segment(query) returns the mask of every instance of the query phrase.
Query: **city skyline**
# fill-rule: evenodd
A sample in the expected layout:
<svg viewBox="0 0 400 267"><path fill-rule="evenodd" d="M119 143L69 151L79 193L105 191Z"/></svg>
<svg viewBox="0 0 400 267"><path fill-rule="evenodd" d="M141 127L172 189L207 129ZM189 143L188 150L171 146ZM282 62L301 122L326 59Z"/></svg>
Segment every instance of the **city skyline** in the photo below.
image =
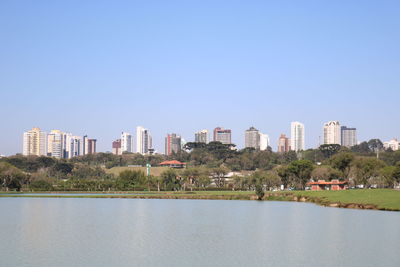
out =
<svg viewBox="0 0 400 267"><path fill-rule="evenodd" d="M69 159L74 157L97 153L97 139L90 138L86 135L82 136L73 135L72 133L63 132L59 130L52 130L48 133L37 127L34 127L30 130L28 130L23 133L22 150L22 155L27 156L47 156L62 159Z"/></svg>
<svg viewBox="0 0 400 267"><path fill-rule="evenodd" d="M34 126L31 130L27 130L23 135L22 147L22 154L27 155L49 155L58 158L69 158L86 154L91 144L89 141L95 140L95 146L97 146L97 139L88 139L87 135L79 136L57 130L52 130L48 133ZM301 151L307 138L305 131L305 125L299 121L290 122L291 136L281 133L277 141L276 147L273 147L270 141L269 135L262 132L252 126L244 131L243 136L243 146L236 145L237 149L250 148L254 148L260 150L264 150L271 146L273 151L281 152L294 151ZM158 150L153 148L152 137L149 130L141 126L136 126L136 134L132 135L127 132L122 132L121 137L113 140L110 144L109 149L104 150L98 150L94 148L96 152L110 152L119 155L125 152L145 154L154 153L167 154L167 141L172 136L179 138L180 150L186 142L182 135L176 134L167 134L163 144L164 150ZM349 147L361 143L357 141L357 128L351 128L341 125L339 121L330 121L323 124L322 136L323 140L322 144L338 144ZM207 128L193 133L193 139L189 139L188 142L203 142L208 143L209 137ZM217 127L213 129L214 135L212 141L219 138L218 134L222 135L223 140L230 139L233 133L231 129L226 129L221 127ZM386 148L398 148L399 144L396 137L387 140L381 139ZM319 144L317 146L305 148L305 150L312 148L318 148ZM171 152L172 148L168 148ZM174 150L178 151L176 147Z"/></svg>

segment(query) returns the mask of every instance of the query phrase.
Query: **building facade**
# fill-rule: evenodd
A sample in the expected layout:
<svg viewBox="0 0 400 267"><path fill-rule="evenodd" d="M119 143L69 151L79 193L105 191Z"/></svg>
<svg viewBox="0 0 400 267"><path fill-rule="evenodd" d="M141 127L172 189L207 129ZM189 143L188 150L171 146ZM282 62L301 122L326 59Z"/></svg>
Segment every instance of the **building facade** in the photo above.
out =
<svg viewBox="0 0 400 267"><path fill-rule="evenodd" d="M131 134L126 132L122 132L121 135L121 151L122 153L126 152L133 153L133 143L132 136Z"/></svg>
<svg viewBox="0 0 400 267"><path fill-rule="evenodd" d="M63 153L63 157L66 158L71 158L84 155L84 154L83 150L84 146L83 138L79 136L75 136L70 133L68 133L63 135L64 146Z"/></svg>
<svg viewBox="0 0 400 267"><path fill-rule="evenodd" d="M152 138L150 133L149 130L141 126L138 126L136 129L136 152L142 154L142 155L149 154L149 152L152 148Z"/></svg>
<svg viewBox="0 0 400 267"><path fill-rule="evenodd" d="M96 146L97 148L97 139L87 139L87 144L88 142L87 148L88 146L87 154L95 154L97 149Z"/></svg>
<svg viewBox="0 0 400 267"><path fill-rule="evenodd" d="M70 158L85 155L88 149L88 140L93 140L95 139L88 139L86 135L83 137L74 135L70 133L66 133L59 130L51 130L49 134L44 133L38 128L33 128L33 130L24 133L23 148L23 155L43 155L53 157L60 159L63 158ZM38 146L40 151L41 152L36 152ZM96 146L92 142L92 148ZM41 137L38 139L37 137Z"/></svg>
<svg viewBox="0 0 400 267"><path fill-rule="evenodd" d="M385 149L390 149L394 151L395 151L399 150L400 144L398 140L397 139L393 139L389 141L383 143Z"/></svg>
<svg viewBox="0 0 400 267"><path fill-rule="evenodd" d="M39 129L35 127L28 131L23 133L23 155L28 156L30 155L45 156L47 155L47 134Z"/></svg>
<svg viewBox="0 0 400 267"><path fill-rule="evenodd" d="M357 145L357 132L356 128L349 128L345 126L342 126L341 129L341 145L349 148L354 146Z"/></svg>
<svg viewBox="0 0 400 267"><path fill-rule="evenodd" d="M195 142L198 143L203 143L207 144L208 142L208 130L202 130L200 131L195 133Z"/></svg>
<svg viewBox="0 0 400 267"><path fill-rule="evenodd" d="M214 141L220 142L224 144L231 144L231 131L230 129L226 129L219 127L218 127L214 129L213 140Z"/></svg>
<svg viewBox="0 0 400 267"><path fill-rule="evenodd" d="M181 151L182 145L182 141L181 136L178 135L174 133L170 134L167 134L166 138L165 139L165 153L166 155L170 155L174 153L178 153Z"/></svg>
<svg viewBox="0 0 400 267"><path fill-rule="evenodd" d="M304 124L303 124L299 122L292 122L291 125L291 139L290 137L291 143L291 150L293 150L297 152L300 151L304 151L305 149L305 129Z"/></svg>
<svg viewBox="0 0 400 267"><path fill-rule="evenodd" d="M48 134L47 139L47 156L54 157L59 159L64 157L64 149L63 145L64 133L59 130L53 130Z"/></svg>
<svg viewBox="0 0 400 267"><path fill-rule="evenodd" d="M253 127L250 127L249 129L245 131L245 148L253 148L257 150L261 149L260 148L260 131Z"/></svg>
<svg viewBox="0 0 400 267"><path fill-rule="evenodd" d="M324 144L337 144L341 145L341 127L339 121L331 121L324 124Z"/></svg>
<svg viewBox="0 0 400 267"><path fill-rule="evenodd" d="M278 141L278 152L281 153L289 152L291 149L290 143L290 139L286 137L286 135L285 134L281 134Z"/></svg>
<svg viewBox="0 0 400 267"><path fill-rule="evenodd" d="M112 153L115 155L122 155L121 146L121 139L118 139L112 142Z"/></svg>
<svg viewBox="0 0 400 267"><path fill-rule="evenodd" d="M267 150L270 145L270 140L268 135L266 134L260 133L260 150L265 151L263 150Z"/></svg>

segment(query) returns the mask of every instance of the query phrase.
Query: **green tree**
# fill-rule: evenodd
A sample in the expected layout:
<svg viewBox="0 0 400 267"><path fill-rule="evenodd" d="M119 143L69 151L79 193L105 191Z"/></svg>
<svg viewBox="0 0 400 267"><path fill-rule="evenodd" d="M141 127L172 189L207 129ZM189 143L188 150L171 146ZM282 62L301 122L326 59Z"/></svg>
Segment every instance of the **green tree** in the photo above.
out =
<svg viewBox="0 0 400 267"><path fill-rule="evenodd" d="M164 190L169 191L176 191L181 189L181 180L178 173L175 169L168 169L161 173L161 178L164 188Z"/></svg>
<svg viewBox="0 0 400 267"><path fill-rule="evenodd" d="M396 167L394 166L385 166L387 167L383 167L380 171L380 180L382 187L388 187L393 188L394 184L396 181L395 175L396 171Z"/></svg>
<svg viewBox="0 0 400 267"><path fill-rule="evenodd" d="M199 187L199 179L203 174L205 171L204 169L197 167L193 167L195 168L189 168L185 169L182 173L182 177L184 180L186 185L187 183L191 191L193 190L193 187ZM186 189L185 187L184 190Z"/></svg>
<svg viewBox="0 0 400 267"><path fill-rule="evenodd" d="M53 185L49 182L45 180L34 180L36 181L31 182L29 186L29 187L31 190L40 191L52 191L53 189Z"/></svg>
<svg viewBox="0 0 400 267"><path fill-rule="evenodd" d="M331 157L340 151L341 147L339 144L324 144L319 147L319 149L327 160L329 158Z"/></svg>
<svg viewBox="0 0 400 267"><path fill-rule="evenodd" d="M400 150L395 151L387 150L385 152L381 153L379 158L385 162L385 163L389 165L394 166L398 163L396 162L400 162Z"/></svg>
<svg viewBox="0 0 400 267"><path fill-rule="evenodd" d="M15 189L16 191L20 191L27 178L27 175L22 172L22 171L10 164L5 162L0 162L0 179L2 186L6 191Z"/></svg>
<svg viewBox="0 0 400 267"><path fill-rule="evenodd" d="M199 181L199 187L203 189L204 189L210 185L211 184L211 180L209 176L210 175L206 173L202 173L200 177L199 178L198 183Z"/></svg>
<svg viewBox="0 0 400 267"><path fill-rule="evenodd" d="M333 156L332 157L329 162L332 167L342 172L344 176L344 178L348 178L350 173L351 165L355 158L355 157L352 153L346 152L344 153L340 153Z"/></svg>
<svg viewBox="0 0 400 267"><path fill-rule="evenodd" d="M229 171L226 167L216 167L218 168L214 168L210 171L212 176L214 180L215 185L219 188L223 187L225 184L225 178Z"/></svg>
<svg viewBox="0 0 400 267"><path fill-rule="evenodd" d="M261 184L257 184L255 187L255 192L258 198L258 200L262 200L265 194L264 189L263 191L263 186Z"/></svg>
<svg viewBox="0 0 400 267"><path fill-rule="evenodd" d="M146 178L143 172L141 171L129 170L125 170L120 173L117 181L117 185L118 189L123 190L134 190L134 191L139 187L144 185Z"/></svg>
<svg viewBox="0 0 400 267"><path fill-rule="evenodd" d="M291 180L292 175L288 168L288 166L284 165L280 166L278 166L275 170L278 175L279 176L284 187L284 188L288 188L289 185L291 185Z"/></svg>
<svg viewBox="0 0 400 267"><path fill-rule="evenodd" d="M382 161L378 159L370 157L358 157L353 161L352 166L352 174L355 185L361 185L368 186L369 184L370 179L377 177L380 175L380 169L384 167L385 167L385 163Z"/></svg>
<svg viewBox="0 0 400 267"><path fill-rule="evenodd" d="M368 142L363 142L359 144L352 147L351 146L351 151L357 153L363 154L367 154L372 152L369 147Z"/></svg>
<svg viewBox="0 0 400 267"><path fill-rule="evenodd" d="M381 140L377 139L372 139L368 141L368 146L371 151L375 152L382 151L383 149L383 142L382 144Z"/></svg>
<svg viewBox="0 0 400 267"><path fill-rule="evenodd" d="M272 188L275 188L280 186L282 183L281 179L277 172L278 171L272 170L268 171L266 171L264 178L264 183L268 191L269 190Z"/></svg>
<svg viewBox="0 0 400 267"><path fill-rule="evenodd" d="M398 183L400 183L400 162L398 163L397 163L393 172L393 176L394 180Z"/></svg>
<svg viewBox="0 0 400 267"><path fill-rule="evenodd" d="M329 166L318 166L313 170L311 174L311 178L315 181L320 180L320 179L329 181L335 179L342 179L343 177L343 173L340 171Z"/></svg>
<svg viewBox="0 0 400 267"><path fill-rule="evenodd" d="M75 166L71 163L65 162L57 162L52 168L55 173L59 173L65 175L67 175L71 173L74 167Z"/></svg>
<svg viewBox="0 0 400 267"><path fill-rule="evenodd" d="M304 189L306 184L310 179L311 178L311 174L314 168L314 166L312 162L308 160L298 160L291 162L288 166L288 171L291 175L292 173L292 177L294 180L294 185L297 187L301 187L299 188Z"/></svg>
<svg viewBox="0 0 400 267"><path fill-rule="evenodd" d="M220 142L209 142L206 147L207 151L211 153L217 160L222 160L222 162L224 162L228 159L233 157L236 153L233 149L236 146L232 144L223 144Z"/></svg>

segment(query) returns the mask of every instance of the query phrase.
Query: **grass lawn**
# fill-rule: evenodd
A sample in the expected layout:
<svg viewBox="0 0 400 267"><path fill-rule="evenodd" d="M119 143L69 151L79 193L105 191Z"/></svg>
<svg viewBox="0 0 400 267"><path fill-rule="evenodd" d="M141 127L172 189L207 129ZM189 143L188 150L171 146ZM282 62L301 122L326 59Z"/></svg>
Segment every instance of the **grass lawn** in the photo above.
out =
<svg viewBox="0 0 400 267"><path fill-rule="evenodd" d="M361 204L368 204L375 205L379 208L383 209L400 210L400 190L384 189L366 189L362 190L358 189L356 190L330 191L293 191L293 195L294 194L298 196L310 197L314 197L326 200L329 202L335 203L352 204L350 203Z"/></svg>
<svg viewBox="0 0 400 267"><path fill-rule="evenodd" d="M106 173L115 174L113 175L118 176L122 171L129 170L133 170L137 171L137 170L141 171L146 174L147 170L147 168L145 167L114 167L110 169L105 169ZM166 167L151 167L150 174L154 176L160 176L162 172L170 168Z"/></svg>

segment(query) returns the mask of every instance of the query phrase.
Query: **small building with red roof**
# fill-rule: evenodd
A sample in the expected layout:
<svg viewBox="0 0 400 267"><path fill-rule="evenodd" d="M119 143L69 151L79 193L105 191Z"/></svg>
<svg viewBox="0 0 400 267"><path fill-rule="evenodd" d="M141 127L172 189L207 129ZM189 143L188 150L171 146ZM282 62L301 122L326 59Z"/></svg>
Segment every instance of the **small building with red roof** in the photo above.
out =
<svg viewBox="0 0 400 267"><path fill-rule="evenodd" d="M183 163L179 161L175 160L170 160L172 161L165 161L160 163L159 165L162 166L166 166L172 168L184 168L186 167L186 163Z"/></svg>
<svg viewBox="0 0 400 267"><path fill-rule="evenodd" d="M331 190L335 191L340 190L346 190L348 182L346 181L340 181L337 179L335 179L331 181L319 180L315 182L311 182L307 183L311 188L312 191Z"/></svg>

